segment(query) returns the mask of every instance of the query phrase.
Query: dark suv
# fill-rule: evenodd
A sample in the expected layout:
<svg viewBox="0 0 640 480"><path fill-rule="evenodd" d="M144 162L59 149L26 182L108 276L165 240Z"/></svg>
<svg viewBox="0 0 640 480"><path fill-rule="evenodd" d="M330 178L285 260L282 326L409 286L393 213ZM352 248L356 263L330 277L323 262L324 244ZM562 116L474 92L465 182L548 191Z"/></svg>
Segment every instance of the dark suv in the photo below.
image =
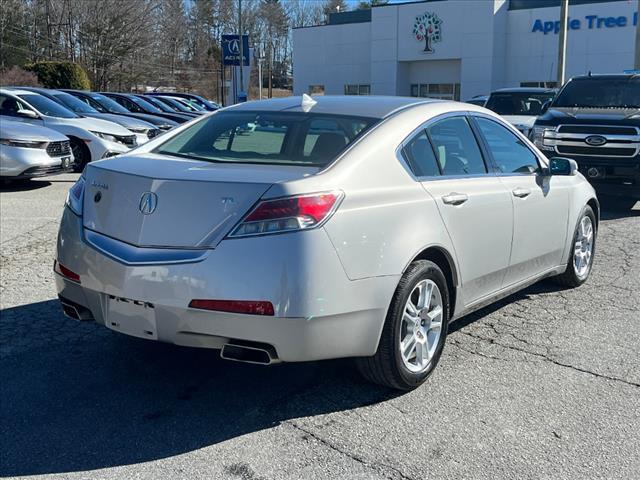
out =
<svg viewBox="0 0 640 480"><path fill-rule="evenodd" d="M537 119L531 136L537 147L549 157L560 156L574 159L578 164L580 170L589 180L600 194L622 197L631 204L640 199L640 74L618 74L614 75L589 75L572 78Z"/></svg>

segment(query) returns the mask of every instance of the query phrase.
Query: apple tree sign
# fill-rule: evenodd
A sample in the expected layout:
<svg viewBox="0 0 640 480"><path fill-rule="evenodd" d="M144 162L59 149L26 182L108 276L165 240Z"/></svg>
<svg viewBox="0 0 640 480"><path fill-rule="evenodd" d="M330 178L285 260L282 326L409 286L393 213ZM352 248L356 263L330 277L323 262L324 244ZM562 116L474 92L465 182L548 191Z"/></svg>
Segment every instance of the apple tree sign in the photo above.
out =
<svg viewBox="0 0 640 480"><path fill-rule="evenodd" d="M441 33L441 28L442 20L434 12L425 12L425 13L416 17L413 28L413 34L418 41L425 41L424 53L434 53L433 43L440 42L442 38Z"/></svg>

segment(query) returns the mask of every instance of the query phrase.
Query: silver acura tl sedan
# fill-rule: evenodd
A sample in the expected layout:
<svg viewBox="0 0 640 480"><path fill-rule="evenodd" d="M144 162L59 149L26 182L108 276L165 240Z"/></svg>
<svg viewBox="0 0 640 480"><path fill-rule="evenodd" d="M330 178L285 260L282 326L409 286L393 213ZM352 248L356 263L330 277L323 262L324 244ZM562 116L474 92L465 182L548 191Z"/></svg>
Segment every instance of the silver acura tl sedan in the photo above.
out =
<svg viewBox="0 0 640 480"><path fill-rule="evenodd" d="M220 349L222 358L265 364L353 357L367 379L398 389L411 389L424 382L439 361L451 321L551 275L572 288L584 283L591 272L600 210L594 190L578 172L574 161L561 158L547 159L520 132L487 109L463 103L394 97L312 97L304 96L245 103L217 111L151 141L127 155L90 163L69 193L60 228L55 266L57 288L65 314L79 320L93 320L120 333L187 346Z"/></svg>

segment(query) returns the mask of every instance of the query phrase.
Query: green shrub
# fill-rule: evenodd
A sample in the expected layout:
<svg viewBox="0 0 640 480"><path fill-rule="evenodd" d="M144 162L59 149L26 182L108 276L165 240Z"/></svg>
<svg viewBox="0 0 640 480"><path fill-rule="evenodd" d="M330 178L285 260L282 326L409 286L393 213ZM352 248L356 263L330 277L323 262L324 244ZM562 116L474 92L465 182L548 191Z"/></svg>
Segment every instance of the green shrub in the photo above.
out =
<svg viewBox="0 0 640 480"><path fill-rule="evenodd" d="M48 61L42 61L26 65L23 68L36 74L40 83L45 87L54 89L63 88L85 90L90 89L90 81L84 69L78 64L70 62Z"/></svg>

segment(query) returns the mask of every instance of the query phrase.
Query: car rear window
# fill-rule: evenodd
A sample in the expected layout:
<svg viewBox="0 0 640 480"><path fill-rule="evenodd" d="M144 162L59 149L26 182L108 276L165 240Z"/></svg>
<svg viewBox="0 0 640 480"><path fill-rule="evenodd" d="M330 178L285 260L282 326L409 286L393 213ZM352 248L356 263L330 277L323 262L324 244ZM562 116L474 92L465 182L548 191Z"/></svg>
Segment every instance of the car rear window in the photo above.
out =
<svg viewBox="0 0 640 480"><path fill-rule="evenodd" d="M234 112L228 111L215 114L185 130L157 148L156 153L214 162L274 164L313 166L322 167L331 162L350 144L378 120L370 118L322 114L286 112Z"/></svg>

